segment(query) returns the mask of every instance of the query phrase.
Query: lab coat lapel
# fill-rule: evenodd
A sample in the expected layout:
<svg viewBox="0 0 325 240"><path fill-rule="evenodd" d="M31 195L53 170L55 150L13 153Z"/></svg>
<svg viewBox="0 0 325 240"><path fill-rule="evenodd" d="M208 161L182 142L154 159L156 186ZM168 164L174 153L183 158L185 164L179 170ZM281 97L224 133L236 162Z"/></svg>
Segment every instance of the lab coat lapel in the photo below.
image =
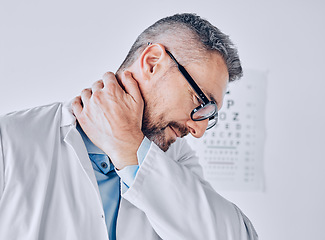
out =
<svg viewBox="0 0 325 240"><path fill-rule="evenodd" d="M90 160L88 154L87 150L81 136L75 126L76 124L76 119L73 114L71 108L71 100L70 102L64 103L62 107L61 129L63 133L64 137L64 141L72 148L89 179L95 189L101 203L101 198L97 182L93 168Z"/></svg>
<svg viewBox="0 0 325 240"><path fill-rule="evenodd" d="M75 127L71 126L64 140L67 143L72 147L82 166L92 184L96 191L98 196L101 201L100 193L99 191L97 182L92 165L88 156L88 153L83 141L79 133Z"/></svg>

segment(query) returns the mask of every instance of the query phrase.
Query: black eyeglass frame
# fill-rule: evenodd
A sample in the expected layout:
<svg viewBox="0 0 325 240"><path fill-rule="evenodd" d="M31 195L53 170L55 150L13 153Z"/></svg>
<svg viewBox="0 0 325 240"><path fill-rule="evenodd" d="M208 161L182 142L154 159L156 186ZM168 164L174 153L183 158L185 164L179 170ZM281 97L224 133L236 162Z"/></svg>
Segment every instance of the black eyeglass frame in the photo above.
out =
<svg viewBox="0 0 325 240"><path fill-rule="evenodd" d="M166 52L172 59L176 64L179 70L187 81L198 96L202 101L203 103L199 106L194 109L191 113L191 119L194 121L201 121L207 119L216 121L210 126L209 127L209 124L207 130L211 128L216 125L218 118L218 112L217 105L214 101L210 101L202 91L190 75L186 70L175 58L167 49ZM215 109L215 111L209 116L205 117L201 119L197 119L193 118L193 116L196 112L205 107L209 105L213 105Z"/></svg>

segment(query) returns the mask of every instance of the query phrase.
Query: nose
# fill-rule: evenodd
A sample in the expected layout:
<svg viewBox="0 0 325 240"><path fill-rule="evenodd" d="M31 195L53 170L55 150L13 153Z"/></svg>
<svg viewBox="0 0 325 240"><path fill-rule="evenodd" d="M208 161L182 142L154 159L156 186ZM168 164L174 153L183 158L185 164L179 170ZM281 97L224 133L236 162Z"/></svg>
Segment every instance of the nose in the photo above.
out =
<svg viewBox="0 0 325 240"><path fill-rule="evenodd" d="M201 121L194 121L191 119L187 121L186 124L189 130L193 137L198 138L202 137L204 133L205 132L208 125L208 121L210 120L206 119Z"/></svg>

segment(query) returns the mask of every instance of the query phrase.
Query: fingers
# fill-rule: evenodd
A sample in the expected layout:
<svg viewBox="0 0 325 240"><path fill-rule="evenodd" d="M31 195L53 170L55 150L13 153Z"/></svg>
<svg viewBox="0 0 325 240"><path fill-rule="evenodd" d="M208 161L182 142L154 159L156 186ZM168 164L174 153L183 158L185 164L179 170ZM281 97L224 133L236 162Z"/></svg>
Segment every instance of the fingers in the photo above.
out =
<svg viewBox="0 0 325 240"><path fill-rule="evenodd" d="M110 72L105 73L103 76L103 83L104 87L108 92L109 93L116 96L117 97L121 97L125 92L131 96L136 102L141 102L143 99L137 82L129 71L127 71L122 73L121 78L121 82L122 86L120 86L118 82L114 73ZM100 87L102 86L101 83L96 84Z"/></svg>
<svg viewBox="0 0 325 240"><path fill-rule="evenodd" d="M127 71L122 74L121 79L121 86L119 83L114 73L110 72L104 73L103 80L99 80L94 83L91 88L84 89L81 93L81 95L75 98L73 104L73 110L76 114L80 114L82 111L90 106L106 106L110 105L112 100L115 102L123 99L127 101L126 102L132 98L134 102L138 103L143 104L143 100L137 81L133 77L131 73Z"/></svg>
<svg viewBox="0 0 325 240"><path fill-rule="evenodd" d="M76 117L79 116L83 109L82 101L81 100L81 96L78 96L74 98L72 102L72 110L74 114Z"/></svg>
<svg viewBox="0 0 325 240"><path fill-rule="evenodd" d="M131 73L132 72L126 71L122 73L121 80L126 92L131 95L136 102L142 101L142 96L137 82L133 77Z"/></svg>
<svg viewBox="0 0 325 240"><path fill-rule="evenodd" d="M87 88L89 89L85 89L81 92L81 96L78 96L73 99L72 104L72 110L75 116L78 118L78 117L81 113L85 105L86 104L88 103L90 98L92 94L91 89Z"/></svg>
<svg viewBox="0 0 325 240"><path fill-rule="evenodd" d="M83 105L87 105L92 95L92 91L91 88L86 88L88 89L83 89L81 93L81 100L83 104Z"/></svg>
<svg viewBox="0 0 325 240"><path fill-rule="evenodd" d="M103 80L99 80L95 82L92 86L92 91L94 94L94 92L102 90L104 87L104 85Z"/></svg>
<svg viewBox="0 0 325 240"><path fill-rule="evenodd" d="M104 88L110 95L115 96L119 98L121 97L121 96L124 92L118 82L116 77L114 73L110 72L108 72L103 75L103 80Z"/></svg>

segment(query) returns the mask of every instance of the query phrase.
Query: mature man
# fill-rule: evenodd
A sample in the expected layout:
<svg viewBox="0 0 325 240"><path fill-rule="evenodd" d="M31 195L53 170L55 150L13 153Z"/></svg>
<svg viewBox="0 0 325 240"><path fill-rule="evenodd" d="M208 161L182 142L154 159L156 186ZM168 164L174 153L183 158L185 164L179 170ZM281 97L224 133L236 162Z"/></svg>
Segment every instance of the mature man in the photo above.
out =
<svg viewBox="0 0 325 240"><path fill-rule="evenodd" d="M218 110L221 106L228 82L241 77L242 71L237 52L229 38L208 22L193 14L178 14L160 20L143 32L137 39L117 73L106 73L102 80L95 82L91 88L85 90L69 104L58 103L9 114L0 118L0 239L140 239L257 239L256 232L248 219L236 206L217 194L203 178L198 159L182 137L189 133L198 138L216 123Z"/></svg>

